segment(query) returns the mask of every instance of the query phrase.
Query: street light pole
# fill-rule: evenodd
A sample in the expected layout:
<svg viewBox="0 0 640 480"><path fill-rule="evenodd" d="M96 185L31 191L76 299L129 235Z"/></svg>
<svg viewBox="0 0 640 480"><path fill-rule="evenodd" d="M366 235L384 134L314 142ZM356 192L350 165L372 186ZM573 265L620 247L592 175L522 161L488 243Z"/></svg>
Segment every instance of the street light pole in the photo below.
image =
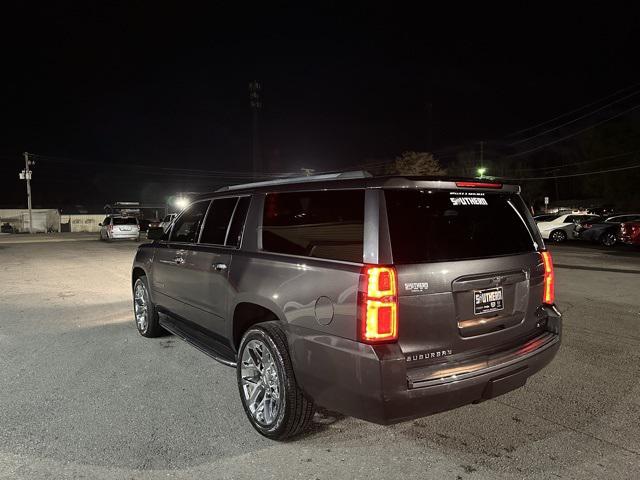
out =
<svg viewBox="0 0 640 480"><path fill-rule="evenodd" d="M30 182L32 173L30 167L35 163L29 160L29 154L26 152L24 152L25 165L25 169L23 171L24 179L26 180L27 190L27 198L29 217L29 233L33 234L33 225L32 208L31 187Z"/></svg>

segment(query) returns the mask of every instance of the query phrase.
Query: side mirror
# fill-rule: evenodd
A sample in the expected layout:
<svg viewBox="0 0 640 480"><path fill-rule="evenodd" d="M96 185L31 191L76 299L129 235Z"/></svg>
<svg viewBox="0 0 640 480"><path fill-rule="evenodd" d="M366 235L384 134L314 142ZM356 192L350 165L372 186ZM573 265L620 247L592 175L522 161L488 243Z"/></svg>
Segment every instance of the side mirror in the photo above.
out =
<svg viewBox="0 0 640 480"><path fill-rule="evenodd" d="M165 233L163 228L161 227L149 227L147 231L147 238L150 240L158 240L162 238L164 234Z"/></svg>

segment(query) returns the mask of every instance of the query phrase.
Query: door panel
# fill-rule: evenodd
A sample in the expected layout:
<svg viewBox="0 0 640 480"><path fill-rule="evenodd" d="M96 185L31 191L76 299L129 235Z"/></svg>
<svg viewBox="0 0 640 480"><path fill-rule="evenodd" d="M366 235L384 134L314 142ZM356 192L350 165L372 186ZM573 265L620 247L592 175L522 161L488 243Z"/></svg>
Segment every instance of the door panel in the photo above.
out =
<svg viewBox="0 0 640 480"><path fill-rule="evenodd" d="M231 263L231 253L222 249L218 249L214 247L198 246L193 248L185 258L184 270L186 274L182 288L183 296L182 300L188 305L188 318L201 327L219 335L225 335L225 320L227 313L229 295L228 288L228 274Z"/></svg>
<svg viewBox="0 0 640 480"><path fill-rule="evenodd" d="M188 320L195 321L193 309L185 302L190 293L189 289L192 282L189 268L190 250L194 247L198 237L202 223L209 205L209 200L194 202L182 212L174 224L168 240L159 243L154 260L152 287L156 294L156 303L173 314Z"/></svg>
<svg viewBox="0 0 640 480"><path fill-rule="evenodd" d="M157 247L154 258L152 288L154 292L157 305L169 311L170 313L179 314L180 308L178 299L181 289L179 283L183 268L183 264L180 259L184 259L185 250L177 247L176 245L160 243Z"/></svg>

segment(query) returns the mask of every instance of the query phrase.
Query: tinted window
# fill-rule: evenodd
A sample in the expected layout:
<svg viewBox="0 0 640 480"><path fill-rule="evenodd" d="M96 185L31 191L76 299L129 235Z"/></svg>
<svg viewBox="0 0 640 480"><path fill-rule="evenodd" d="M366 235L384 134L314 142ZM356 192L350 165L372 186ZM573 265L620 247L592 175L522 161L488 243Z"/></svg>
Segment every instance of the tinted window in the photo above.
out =
<svg viewBox="0 0 640 480"><path fill-rule="evenodd" d="M197 239L198 232L209 203L208 201L193 203L182 213L175 223L171 232L171 241L180 242L194 243Z"/></svg>
<svg viewBox="0 0 640 480"><path fill-rule="evenodd" d="M204 243L219 245L224 245L227 229L237 201L237 197L214 200L213 201L204 226L201 242Z"/></svg>
<svg viewBox="0 0 640 480"><path fill-rule="evenodd" d="M509 194L489 194L464 192L434 191L414 191L386 190L385 194L394 262L399 263L418 263L488 257L516 254L534 251L534 241L525 222L527 215L526 208L518 196Z"/></svg>
<svg viewBox="0 0 640 480"><path fill-rule="evenodd" d="M110 223L111 217L106 217L102 222L103 225L109 225Z"/></svg>
<svg viewBox="0 0 640 480"><path fill-rule="evenodd" d="M263 217L262 240L264 250L281 253L358 262L362 262L363 256L364 190L346 190L344 191L309 192L276 193L267 195Z"/></svg>
<svg viewBox="0 0 640 480"><path fill-rule="evenodd" d="M113 221L113 225L137 225L137 219L135 218L130 217L126 218L113 217L112 219Z"/></svg>
<svg viewBox="0 0 640 480"><path fill-rule="evenodd" d="M236 208L226 241L226 245L238 248L240 247L244 225L250 202L250 197L241 197Z"/></svg>

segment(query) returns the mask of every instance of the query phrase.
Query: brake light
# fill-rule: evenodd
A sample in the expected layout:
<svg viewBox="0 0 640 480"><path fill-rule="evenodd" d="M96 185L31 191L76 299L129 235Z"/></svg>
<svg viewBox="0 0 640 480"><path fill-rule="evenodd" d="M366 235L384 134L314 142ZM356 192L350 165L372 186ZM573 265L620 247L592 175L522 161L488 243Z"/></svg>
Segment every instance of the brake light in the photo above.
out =
<svg viewBox="0 0 640 480"><path fill-rule="evenodd" d="M551 254L549 251L541 251L541 255L544 266L543 298L543 303L548 304L553 304L555 300L555 281L553 265Z"/></svg>
<svg viewBox="0 0 640 480"><path fill-rule="evenodd" d="M471 181L460 181L455 183L457 187L478 188L493 188L497 189L502 188L502 183L477 182Z"/></svg>
<svg viewBox="0 0 640 480"><path fill-rule="evenodd" d="M375 343L397 341L398 335L397 276L394 267L374 266L365 266L362 272L365 278L364 291L359 292L360 325L359 330L360 340L367 343Z"/></svg>

